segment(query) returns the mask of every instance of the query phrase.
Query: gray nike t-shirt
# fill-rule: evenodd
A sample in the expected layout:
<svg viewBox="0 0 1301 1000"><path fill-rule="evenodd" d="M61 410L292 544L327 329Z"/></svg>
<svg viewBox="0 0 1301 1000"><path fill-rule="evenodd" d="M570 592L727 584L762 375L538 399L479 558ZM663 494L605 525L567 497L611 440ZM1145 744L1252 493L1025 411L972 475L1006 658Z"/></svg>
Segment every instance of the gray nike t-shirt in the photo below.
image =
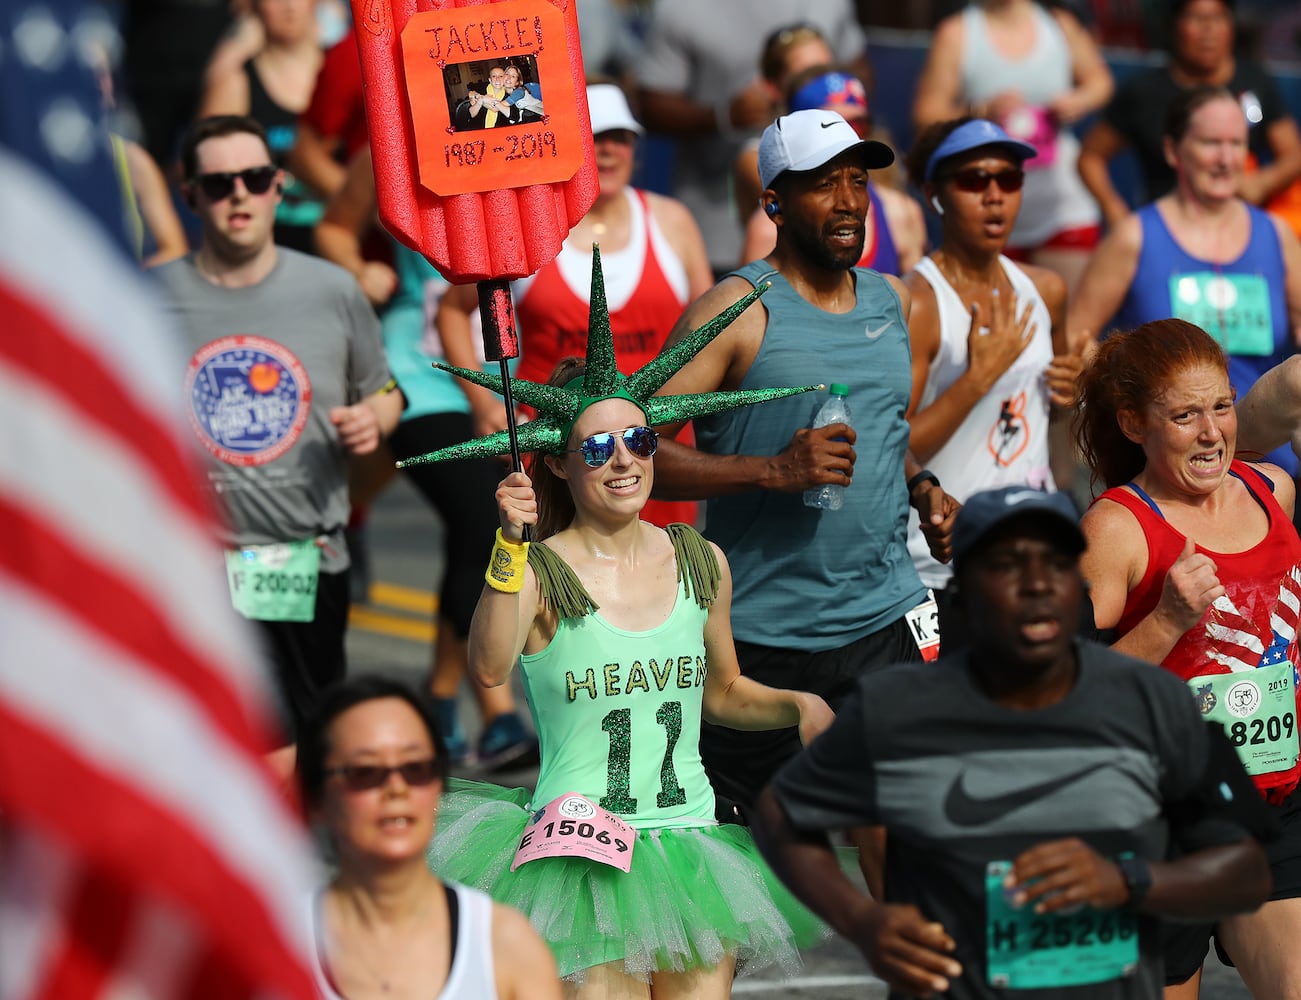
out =
<svg viewBox="0 0 1301 1000"><path fill-rule="evenodd" d="M1107 858L1129 853L1152 860L1242 839L1248 834L1204 793L1208 777L1208 731L1187 688L1173 674L1091 643L1080 642L1078 682L1062 702L1041 710L1015 711L993 702L973 681L964 652L931 664L892 667L865 676L831 728L777 774L771 787L795 826L818 831L882 823L888 830L885 879L887 902L915 904L925 916L940 921L955 940L964 972L946 996L959 1000L990 1000L1010 995L1022 1000L1157 1000L1163 981L1157 921L1139 918L1139 967L1132 975L1086 986L1007 990L989 985L986 872L990 862L1009 861L1031 846L1056 839L1079 836Z"/></svg>

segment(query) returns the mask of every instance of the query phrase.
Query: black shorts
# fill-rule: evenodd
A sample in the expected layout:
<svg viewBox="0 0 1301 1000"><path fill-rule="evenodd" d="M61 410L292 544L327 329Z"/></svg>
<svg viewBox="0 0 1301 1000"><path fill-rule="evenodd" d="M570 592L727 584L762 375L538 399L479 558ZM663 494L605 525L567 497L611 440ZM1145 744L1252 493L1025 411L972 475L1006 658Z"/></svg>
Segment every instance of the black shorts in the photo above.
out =
<svg viewBox="0 0 1301 1000"><path fill-rule="evenodd" d="M402 471L443 521L444 571L440 592L439 614L448 620L462 639L469 636L470 624L483 587L484 575L493 547L498 521L495 499L496 487L507 471L507 466L492 457L410 466ZM422 415L402 422L389 441L393 451L400 460L414 457L475 438L472 418L463 412Z"/></svg>
<svg viewBox="0 0 1301 1000"><path fill-rule="evenodd" d="M1282 832L1278 839L1265 845L1273 881L1270 901L1301 897L1301 787L1279 805L1270 807L1278 819ZM1163 946L1167 985L1179 985L1192 977L1202 965L1215 931L1213 924L1163 923ZM1216 953L1224 964L1232 966L1233 962L1216 937Z"/></svg>
<svg viewBox="0 0 1301 1000"><path fill-rule="evenodd" d="M265 653L272 666L280 710L283 746L293 742L303 721L314 708L322 692L332 684L343 679L346 672L345 636L350 606L349 570L338 573L319 573L314 619L309 622L254 622Z"/></svg>
<svg viewBox="0 0 1301 1000"><path fill-rule="evenodd" d="M835 709L853 692L860 677L871 670L901 662L923 662L914 637L905 617L844 647L812 653L799 650L777 648L736 641L735 645L742 674L771 687L801 690L819 694ZM723 822L745 822L744 812L780 766L801 750L798 728L745 732L702 722L700 746L703 763L716 793L718 819Z"/></svg>

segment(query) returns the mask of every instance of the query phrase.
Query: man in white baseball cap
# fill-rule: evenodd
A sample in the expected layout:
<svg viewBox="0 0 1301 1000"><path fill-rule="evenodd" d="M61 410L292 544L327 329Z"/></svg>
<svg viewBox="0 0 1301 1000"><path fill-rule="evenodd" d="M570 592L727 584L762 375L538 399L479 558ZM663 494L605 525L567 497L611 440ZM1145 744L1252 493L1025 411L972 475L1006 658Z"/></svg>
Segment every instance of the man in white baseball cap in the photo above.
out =
<svg viewBox="0 0 1301 1000"><path fill-rule="evenodd" d="M726 552L734 580L733 627L741 670L777 686L817 692L834 705L852 690L859 675L880 665L922 659L908 616L928 598L906 552L907 506L913 504L941 547L955 504L908 453L911 368L908 329L909 294L900 279L857 267L864 245L868 171L892 163L893 151L878 142L864 141L839 114L815 108L783 116L764 132L759 153L763 209L776 225L778 239L772 253L726 276L688 309L668 339L670 344L762 284L772 284L767 293L666 385L664 392L705 392L747 384L784 385L848 382L850 406L872 426L861 438L844 422L811 429L818 397L771 402L763 409L694 421L699 451L662 438L654 487L666 496L707 498L707 536ZM733 800L732 820L743 812L777 767L801 748L795 730L749 734L705 725L700 748L720 801ZM805 507L802 492L829 482L846 486L841 510ZM868 470L861 481L852 477L856 467Z"/></svg>
<svg viewBox="0 0 1301 1000"><path fill-rule="evenodd" d="M878 141L861 139L856 130L837 112L814 108L796 112L780 117L764 131L760 144L759 165L761 184L766 190L783 171L808 172L853 149L865 169L882 169L894 162L895 156L890 147Z"/></svg>

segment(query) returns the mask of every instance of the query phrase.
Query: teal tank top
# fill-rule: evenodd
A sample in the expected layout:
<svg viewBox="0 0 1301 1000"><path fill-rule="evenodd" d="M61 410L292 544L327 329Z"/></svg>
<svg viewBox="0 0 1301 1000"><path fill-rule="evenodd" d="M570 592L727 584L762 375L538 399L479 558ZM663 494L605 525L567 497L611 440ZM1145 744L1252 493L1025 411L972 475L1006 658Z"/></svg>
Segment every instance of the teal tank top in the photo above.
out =
<svg viewBox="0 0 1301 1000"><path fill-rule="evenodd" d="M845 383L857 438L855 475L839 511L806 508L799 493L755 491L708 500L705 535L726 552L734 579L732 629L738 640L772 647L818 651L839 648L893 623L926 596L905 544L909 510L903 466L910 433L905 417L911 393L911 351L899 295L878 272L855 267L856 307L848 313L832 315L810 304L762 259L733 272L755 285L768 279L773 285L757 305L768 313L764 340L740 388ZM699 450L716 454L776 455L787 446L796 430L810 426L827 393L807 393L698 419L694 423Z"/></svg>
<svg viewBox="0 0 1301 1000"><path fill-rule="evenodd" d="M426 299L431 293L440 294L449 287L447 282L423 256L394 241L394 265L398 278L398 285L381 318L383 336L390 369L408 401L408 406L401 418L405 420L436 413L469 413L468 400L452 375L432 367L432 362L445 360L440 352L431 355L423 347L427 314Z"/></svg>
<svg viewBox="0 0 1301 1000"><path fill-rule="evenodd" d="M714 824L714 795L701 763L699 744L703 694L707 669L703 633L708 611L698 606L683 580L674 608L663 624L649 631L633 632L613 627L596 612L561 620L556 634L544 651L520 656L521 674L541 750L541 766L531 806L538 808L567 792L578 792L637 828L698 826Z"/></svg>

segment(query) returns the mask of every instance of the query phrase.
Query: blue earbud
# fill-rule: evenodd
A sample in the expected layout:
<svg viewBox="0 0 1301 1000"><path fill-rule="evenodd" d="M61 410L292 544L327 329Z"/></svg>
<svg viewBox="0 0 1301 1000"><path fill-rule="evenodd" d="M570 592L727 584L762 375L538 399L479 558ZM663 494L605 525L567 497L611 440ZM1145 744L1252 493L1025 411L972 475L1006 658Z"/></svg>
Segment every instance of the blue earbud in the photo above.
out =
<svg viewBox="0 0 1301 1000"><path fill-rule="evenodd" d="M777 202L769 201L764 203L764 210L769 218L774 218L779 215L781 210Z"/></svg>

